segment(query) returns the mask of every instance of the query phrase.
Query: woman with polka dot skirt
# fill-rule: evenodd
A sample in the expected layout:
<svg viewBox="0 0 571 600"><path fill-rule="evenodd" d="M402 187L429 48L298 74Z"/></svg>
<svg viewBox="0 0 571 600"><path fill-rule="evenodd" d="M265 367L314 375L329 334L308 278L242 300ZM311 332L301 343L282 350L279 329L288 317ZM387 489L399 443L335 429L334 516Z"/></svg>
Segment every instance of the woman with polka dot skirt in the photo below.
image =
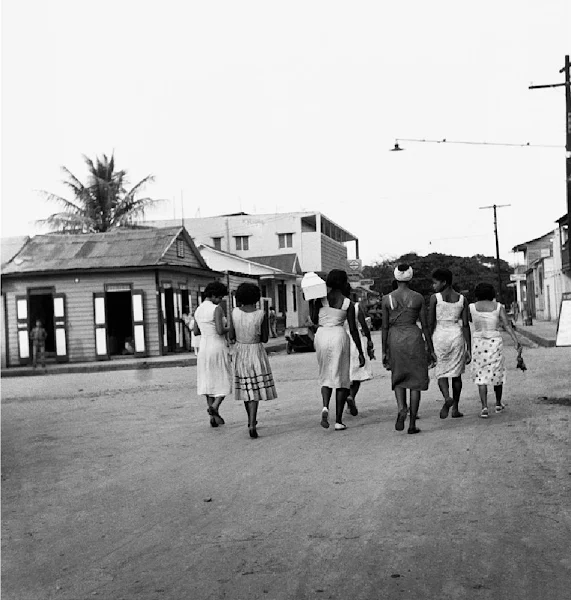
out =
<svg viewBox="0 0 571 600"><path fill-rule="evenodd" d="M470 313L470 319L474 325L472 336L472 372L474 381L478 387L482 408L480 417L489 418L489 412L487 400L488 385L492 385L495 393L496 400L495 413L501 413L505 408L502 399L503 387L506 380L506 369L500 325L505 329L512 339L518 351L522 350L521 346L508 319L504 306L496 301L494 288L491 284L481 283L476 286L475 292L476 302L469 305Z"/></svg>

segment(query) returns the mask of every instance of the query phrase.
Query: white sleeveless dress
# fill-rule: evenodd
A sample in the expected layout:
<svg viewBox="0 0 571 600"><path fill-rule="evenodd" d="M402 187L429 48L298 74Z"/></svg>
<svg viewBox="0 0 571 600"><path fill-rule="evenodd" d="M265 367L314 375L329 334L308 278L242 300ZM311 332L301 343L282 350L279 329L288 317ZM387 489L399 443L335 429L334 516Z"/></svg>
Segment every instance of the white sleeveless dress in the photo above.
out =
<svg viewBox="0 0 571 600"><path fill-rule="evenodd" d="M362 334L361 327L358 318L360 307L359 301L355 305L355 316L357 329L361 342L362 349L365 356L365 363L364 367L359 367L359 355L358 350L349 332L348 321L345 327L349 337L350 349L350 377L351 381L365 381L373 378L372 366L367 351L367 338Z"/></svg>
<svg viewBox="0 0 571 600"><path fill-rule="evenodd" d="M335 389L350 388L350 350L349 339L344 327L350 302L346 297L340 310L330 307L327 298L322 298L322 306L319 311L319 326L316 333L314 342L319 368L319 383L321 387L327 387Z"/></svg>
<svg viewBox="0 0 571 600"><path fill-rule="evenodd" d="M231 373L229 353L225 337L217 333L213 314L218 306L206 299L196 310L194 317L197 323L201 333L200 350L197 357L197 395L225 396L231 393Z"/></svg>
<svg viewBox="0 0 571 600"><path fill-rule="evenodd" d="M433 344L437 359L435 378L451 378L460 376L465 371L466 351L466 343L463 335L461 317L465 300L462 294L457 302L451 303L444 301L441 293L436 293L436 326L433 336Z"/></svg>

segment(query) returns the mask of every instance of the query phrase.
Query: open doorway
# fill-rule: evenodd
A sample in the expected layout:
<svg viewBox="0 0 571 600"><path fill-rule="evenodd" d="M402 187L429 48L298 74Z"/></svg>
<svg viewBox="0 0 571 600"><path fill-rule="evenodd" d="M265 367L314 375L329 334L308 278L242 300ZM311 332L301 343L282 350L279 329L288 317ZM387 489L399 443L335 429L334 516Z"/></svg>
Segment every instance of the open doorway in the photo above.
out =
<svg viewBox="0 0 571 600"><path fill-rule="evenodd" d="M47 357L55 356L55 339L54 316L54 310L53 293L49 291L29 290L29 321L28 325L29 331L34 327L38 319L41 321L47 333L45 345L45 349Z"/></svg>
<svg viewBox="0 0 571 600"><path fill-rule="evenodd" d="M174 308L175 304L174 297L174 292L172 288L167 288L165 291L165 308L166 318L167 348L167 352L176 352L177 348L176 339L176 333L175 312Z"/></svg>
<svg viewBox="0 0 571 600"><path fill-rule="evenodd" d="M133 328L132 299L130 291L114 291L112 292L106 292L106 315L109 355L115 356L133 353L128 350L129 346L133 348Z"/></svg>

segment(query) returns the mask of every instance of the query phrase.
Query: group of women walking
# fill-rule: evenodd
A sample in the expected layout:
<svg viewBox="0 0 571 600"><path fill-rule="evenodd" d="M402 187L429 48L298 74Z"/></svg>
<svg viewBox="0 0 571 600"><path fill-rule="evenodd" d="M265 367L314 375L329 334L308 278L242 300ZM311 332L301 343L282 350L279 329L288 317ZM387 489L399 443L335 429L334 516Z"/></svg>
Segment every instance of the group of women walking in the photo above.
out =
<svg viewBox="0 0 571 600"><path fill-rule="evenodd" d="M504 411L502 396L506 375L501 326L508 332L521 356L521 347L503 306L496 301L494 286L481 282L475 289L476 303L470 304L452 286L452 273L446 269L437 269L433 274L433 293L427 311L423 296L410 288L413 272L412 266L402 264L396 267L394 289L382 299L382 363L389 370L397 405L396 431L403 431L409 417L408 434L420 433L417 423L421 392L429 388L429 368L433 367L443 399L440 418L462 418L459 408L463 374L467 365L471 362L473 378L478 388L482 407L480 417L489 418L488 385L494 388L496 413ZM241 284L236 291L237 305L227 322L220 303L229 290L222 283L214 282L207 286L202 304L196 309L194 333L202 338L197 363L197 392L206 397L211 426L216 427L225 423L219 412L221 401L234 390L236 400L243 401L247 412L250 438L256 436L258 402L277 398L271 367L263 344L268 341L269 327L267 313L256 308L262 294L255 284ZM320 425L329 429L329 406L335 390L335 431L346 430L343 418L345 407L352 416L358 415L356 398L361 382L372 378L370 360L375 357L372 339L362 307L348 299L351 290L345 270L332 270L326 278L327 296L310 302L310 319L317 329L314 342L317 356L322 403ZM227 341L235 342L231 364Z"/></svg>

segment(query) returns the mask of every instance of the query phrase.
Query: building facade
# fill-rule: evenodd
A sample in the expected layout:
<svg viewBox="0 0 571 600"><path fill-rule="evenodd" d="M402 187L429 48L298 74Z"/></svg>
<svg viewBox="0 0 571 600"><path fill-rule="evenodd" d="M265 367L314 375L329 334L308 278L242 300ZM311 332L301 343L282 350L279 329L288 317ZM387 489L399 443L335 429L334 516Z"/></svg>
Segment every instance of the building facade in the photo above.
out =
<svg viewBox="0 0 571 600"><path fill-rule="evenodd" d="M252 215L241 213L203 218L184 219L184 223L190 232L195 243L205 245L250 259L293 254L297 255L302 272L313 271L324 274L335 268L346 270L348 252L354 258L359 258L359 245L358 238L319 212L295 212L291 213L260 214ZM147 221L146 226L157 227L171 226L177 221Z"/></svg>
<svg viewBox="0 0 571 600"><path fill-rule="evenodd" d="M48 359L63 362L105 360L131 353L136 357L157 356L185 350L182 315L197 306L206 285L213 280L225 280L225 275L208 268L185 228L179 226L160 230L132 229L96 234L69 235L55 234L37 236L28 240L17 254L2 266L2 299L4 334L2 338L7 367L28 364L31 359L29 332L39 318L47 329L46 351Z"/></svg>
<svg viewBox="0 0 571 600"><path fill-rule="evenodd" d="M512 250L523 254L523 264L516 268L516 275L525 272L525 282L521 281L515 282L517 286L518 299L521 303L520 309L529 316L541 320L554 320L558 319L563 296L571 292L571 269L569 264L567 219L566 215L557 221L557 227L552 231L547 233L542 236L515 246Z"/></svg>

